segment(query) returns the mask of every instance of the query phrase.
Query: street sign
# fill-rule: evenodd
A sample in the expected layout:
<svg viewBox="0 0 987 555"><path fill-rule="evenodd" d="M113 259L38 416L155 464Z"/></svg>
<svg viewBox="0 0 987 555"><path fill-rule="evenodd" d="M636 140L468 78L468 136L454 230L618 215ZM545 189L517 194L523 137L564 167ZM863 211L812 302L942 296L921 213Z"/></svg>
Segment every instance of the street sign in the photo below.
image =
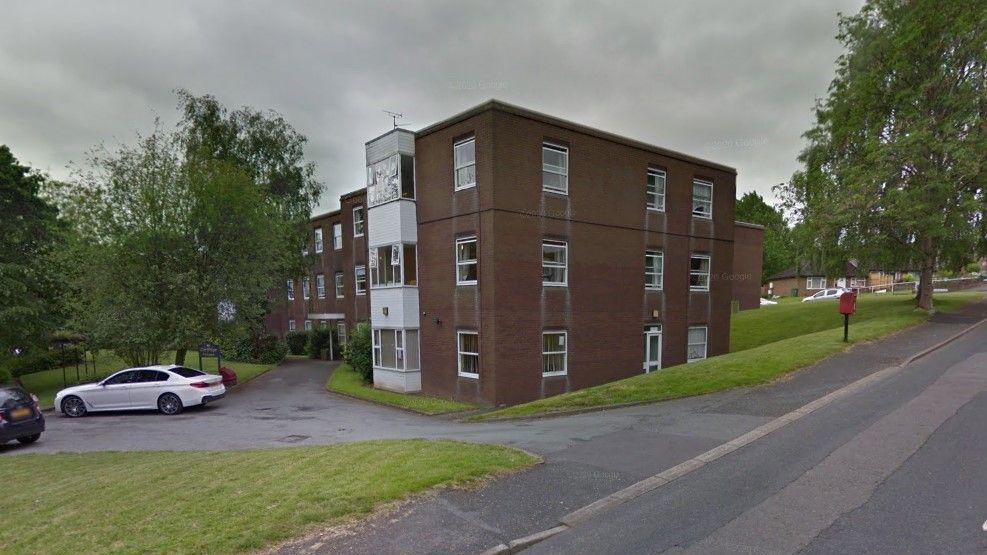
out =
<svg viewBox="0 0 987 555"><path fill-rule="evenodd" d="M221 356L221 350L219 346L213 343L206 342L199 346L199 352L200 356L205 357L217 357Z"/></svg>

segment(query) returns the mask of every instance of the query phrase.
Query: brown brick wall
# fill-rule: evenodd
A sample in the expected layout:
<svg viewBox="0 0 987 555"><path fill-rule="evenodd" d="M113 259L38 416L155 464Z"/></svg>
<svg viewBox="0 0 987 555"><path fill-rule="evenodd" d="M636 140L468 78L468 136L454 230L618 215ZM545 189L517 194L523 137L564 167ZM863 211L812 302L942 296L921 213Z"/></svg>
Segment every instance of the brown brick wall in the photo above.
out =
<svg viewBox="0 0 987 555"><path fill-rule="evenodd" d="M739 308L743 310L759 308L760 304L764 229L737 222L734 233L734 252L733 273L730 277L733 283L733 299L739 303Z"/></svg>

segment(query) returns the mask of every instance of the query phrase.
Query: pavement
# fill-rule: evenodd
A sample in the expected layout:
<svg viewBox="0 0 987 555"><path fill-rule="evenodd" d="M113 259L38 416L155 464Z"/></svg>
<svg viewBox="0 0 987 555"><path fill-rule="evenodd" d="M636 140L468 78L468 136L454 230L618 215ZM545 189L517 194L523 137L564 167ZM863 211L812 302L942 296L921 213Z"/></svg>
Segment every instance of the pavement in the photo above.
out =
<svg viewBox="0 0 987 555"><path fill-rule="evenodd" d="M987 303L979 303L953 315L936 315L931 321L877 342L859 345L773 384L654 404L562 417L495 423L461 423L446 419L421 416L328 393L323 387L332 365L296 359L252 381L216 405L168 419L155 414L118 414L74 420L52 416L44 439L33 446L0 448L0 453L148 449L224 449L321 444L379 438L438 437L512 445L543 455L546 463L472 490L448 489L413 500L352 527L327 530L280 547L286 553L386 553L397 552L476 553L506 541L556 526L562 516L601 497L674 466L860 378L890 366L987 316ZM971 432L987 413L980 375L985 373L986 325L911 365L898 374L792 424L693 473L534 546L530 551L631 553L685 550L704 553L739 545L755 553L889 550L887 541L923 528L913 522L927 516L926 528L936 528L925 544L903 542L904 547L923 545L957 553L976 545L987 510L987 486L982 469L982 429ZM863 461L891 461L888 466L860 466L859 488L835 488L840 476ZM954 495L930 500L931 485L955 477L969 480L945 489ZM797 530L775 525L794 513ZM882 452L883 437L901 438ZM827 510L799 500L819 498ZM860 528L863 522L880 529L879 535ZM948 446L950 455L927 447L941 444ZM900 511L900 520L886 518L889 509ZM939 525L940 515L950 516L949 525ZM923 401L905 410L905 405L916 398ZM971 536L969 521L977 521Z"/></svg>

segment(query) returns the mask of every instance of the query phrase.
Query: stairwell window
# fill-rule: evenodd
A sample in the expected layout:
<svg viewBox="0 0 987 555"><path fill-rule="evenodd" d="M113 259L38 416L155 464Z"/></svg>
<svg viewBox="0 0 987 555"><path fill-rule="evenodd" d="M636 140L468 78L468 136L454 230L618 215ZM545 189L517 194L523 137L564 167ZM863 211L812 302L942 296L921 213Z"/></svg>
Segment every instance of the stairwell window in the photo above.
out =
<svg viewBox="0 0 987 555"><path fill-rule="evenodd" d="M314 231L314 249L315 253L323 253L323 232L322 228L316 228Z"/></svg>
<svg viewBox="0 0 987 555"><path fill-rule="evenodd" d="M296 329L296 324L294 319L289 319L288 322L288 331L292 332L297 330Z"/></svg>
<svg viewBox="0 0 987 555"><path fill-rule="evenodd" d="M342 227L341 223L333 223L333 244L334 250L338 250L342 249L343 240L342 233Z"/></svg>
<svg viewBox="0 0 987 555"><path fill-rule="evenodd" d="M355 277L355 290L357 295L365 295L367 282L366 270L365 266L361 265L355 267L354 271Z"/></svg>
<svg viewBox="0 0 987 555"><path fill-rule="evenodd" d="M705 359L707 355L707 333L708 331L706 326L690 326L688 332L688 343L687 362L692 362Z"/></svg>
<svg viewBox="0 0 987 555"><path fill-rule="evenodd" d="M415 244L396 244L381 246L370 249L369 260L371 279L371 286L375 288L404 285L417 286L417 252Z"/></svg>
<svg viewBox="0 0 987 555"><path fill-rule="evenodd" d="M304 277L302 287L303 299L306 300L310 299L310 280L308 277Z"/></svg>
<svg viewBox="0 0 987 555"><path fill-rule="evenodd" d="M543 376L550 376L565 375L567 372L567 332L563 331L547 331L543 333Z"/></svg>
<svg viewBox="0 0 987 555"><path fill-rule="evenodd" d="M287 296L287 300L291 301L295 300L295 294L294 279L287 279L286 282Z"/></svg>
<svg viewBox="0 0 987 555"><path fill-rule="evenodd" d="M709 255L699 254L692 254L690 258L690 290L697 291L708 291L710 279L710 264L711 260Z"/></svg>
<svg viewBox="0 0 987 555"><path fill-rule="evenodd" d="M700 179L693 179L693 216L704 218L712 218L713 182Z"/></svg>
<svg viewBox="0 0 987 555"><path fill-rule="evenodd" d="M360 237L364 235L365 229L364 209L361 205L353 208L353 219L354 237Z"/></svg>
<svg viewBox="0 0 987 555"><path fill-rule="evenodd" d="M663 286L663 253L659 251L650 250L646 251L645 264L645 285L646 289L657 290L661 290Z"/></svg>
<svg viewBox="0 0 987 555"><path fill-rule="evenodd" d="M647 176L647 184L646 188L647 206L648 210L665 211L665 199L666 177L665 171L656 169L648 169Z"/></svg>
<svg viewBox="0 0 987 555"><path fill-rule="evenodd" d="M338 299L344 298L344 282L343 273L337 272L334 277L335 281L335 297Z"/></svg>
<svg viewBox="0 0 987 555"><path fill-rule="evenodd" d="M476 186L475 136L466 139L459 141L454 144L454 168L455 190L460 190Z"/></svg>
<svg viewBox="0 0 987 555"><path fill-rule="evenodd" d="M568 148L561 146L548 143L543 143L542 154L543 152L543 190L545 191L563 194L567 194L568 190Z"/></svg>
<svg viewBox="0 0 987 555"><path fill-rule="evenodd" d="M548 286L567 286L567 243L563 241L553 241L545 240L542 245L543 271L543 285Z"/></svg>
<svg viewBox="0 0 987 555"><path fill-rule="evenodd" d="M457 341L458 375L462 377L479 378L479 350L478 333L474 331L457 331Z"/></svg>
<svg viewBox="0 0 987 555"><path fill-rule="evenodd" d="M326 295L325 282L325 276L322 274L317 274L316 278L317 298L324 299Z"/></svg>
<svg viewBox="0 0 987 555"><path fill-rule="evenodd" d="M477 284L478 274L477 240L476 237L466 237L455 240L456 258L457 285L473 285Z"/></svg>

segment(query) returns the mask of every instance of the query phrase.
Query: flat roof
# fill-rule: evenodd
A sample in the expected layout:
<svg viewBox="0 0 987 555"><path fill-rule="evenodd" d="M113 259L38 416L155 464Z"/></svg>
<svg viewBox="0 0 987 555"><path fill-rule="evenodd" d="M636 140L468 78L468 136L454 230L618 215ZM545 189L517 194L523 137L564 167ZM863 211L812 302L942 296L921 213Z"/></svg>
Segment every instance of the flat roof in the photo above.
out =
<svg viewBox="0 0 987 555"><path fill-rule="evenodd" d="M424 136L489 110L496 110L589 135L672 158L736 174L737 170L732 167L640 141L567 120L511 104L495 99L490 100L421 129L414 133L416 137Z"/></svg>
<svg viewBox="0 0 987 555"><path fill-rule="evenodd" d="M735 225L738 225L742 227L746 227L751 228L764 230L765 226L758 224L751 223L737 220L735 220Z"/></svg>

